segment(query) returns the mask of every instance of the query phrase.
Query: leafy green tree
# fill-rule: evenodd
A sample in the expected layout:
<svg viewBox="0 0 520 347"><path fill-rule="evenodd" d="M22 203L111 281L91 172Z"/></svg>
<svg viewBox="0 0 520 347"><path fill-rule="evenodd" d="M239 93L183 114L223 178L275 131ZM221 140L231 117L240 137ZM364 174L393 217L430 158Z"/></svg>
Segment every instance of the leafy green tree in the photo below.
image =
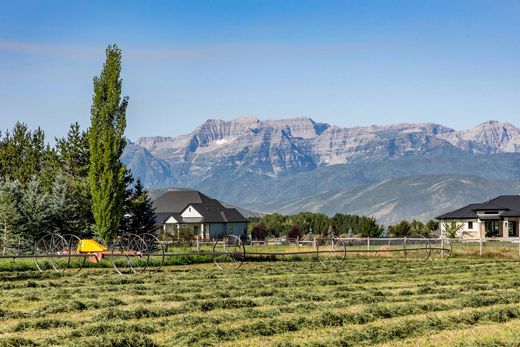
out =
<svg viewBox="0 0 520 347"><path fill-rule="evenodd" d="M357 233L357 229L359 224L359 216L337 213L332 218L332 222L335 226L339 234L345 234L351 231L355 234Z"/></svg>
<svg viewBox="0 0 520 347"><path fill-rule="evenodd" d="M326 227L330 224L330 220L328 216L324 214L320 213L306 212L301 212L289 217L289 224L295 224L299 225L302 231L307 232L319 233Z"/></svg>
<svg viewBox="0 0 520 347"><path fill-rule="evenodd" d="M404 220L399 223L395 225L389 227L389 230L388 230L390 234L396 237L407 237L412 236L412 230L409 222L405 220Z"/></svg>
<svg viewBox="0 0 520 347"><path fill-rule="evenodd" d="M417 235L427 236L429 233L429 231L423 223L414 219L409 223L410 225L410 232L412 236Z"/></svg>
<svg viewBox="0 0 520 347"><path fill-rule="evenodd" d="M429 233L433 232L438 230L439 226L439 222L435 220L429 220L426 224L425 226Z"/></svg>
<svg viewBox="0 0 520 347"><path fill-rule="evenodd" d="M372 217L343 214L338 213L332 217L331 221L336 228L339 234L346 234L352 232L353 235L357 235L363 237L378 237L382 235L384 231L384 227L376 223L376 219Z"/></svg>
<svg viewBox="0 0 520 347"><path fill-rule="evenodd" d="M287 233L288 227L286 223L287 217L283 215L274 213L276 214L265 215L261 220L266 226L269 234L275 237L278 237Z"/></svg>
<svg viewBox="0 0 520 347"><path fill-rule="evenodd" d="M462 224L458 224L454 221L450 222L445 222L442 224L444 233L444 235L448 237L449 238L456 238L460 236L460 231L462 230L463 226Z"/></svg>
<svg viewBox="0 0 520 347"><path fill-rule="evenodd" d="M358 233L361 237L380 237L384 231L383 227L377 224L375 218L363 216L364 217L359 218L356 229Z"/></svg>
<svg viewBox="0 0 520 347"><path fill-rule="evenodd" d="M21 219L20 206L21 193L20 190L20 185L18 181L5 181L0 183L0 226L2 229L2 237L1 242L2 246L1 251L3 255L13 252L16 248L15 243L24 236L19 234L19 224Z"/></svg>
<svg viewBox="0 0 520 347"><path fill-rule="evenodd" d="M128 97L121 99L122 80L120 79L121 67L121 51L116 45L107 47L106 54L106 61L99 77L94 77L94 93L91 111L91 125L88 136L90 156L89 175L90 190L92 197L92 210L99 236L106 241L110 241L117 235L122 218L126 191L125 181L126 169L121 161L121 156L126 144L124 133L126 125L126 110L128 103Z"/></svg>

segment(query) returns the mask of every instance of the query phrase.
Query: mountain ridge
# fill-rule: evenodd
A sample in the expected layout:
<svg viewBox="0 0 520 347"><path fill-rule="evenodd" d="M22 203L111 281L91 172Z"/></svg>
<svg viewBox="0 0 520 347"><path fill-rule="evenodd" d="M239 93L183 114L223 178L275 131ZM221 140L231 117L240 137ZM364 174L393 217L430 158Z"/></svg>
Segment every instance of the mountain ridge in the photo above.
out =
<svg viewBox="0 0 520 347"><path fill-rule="evenodd" d="M195 188L223 201L255 211L269 212L294 210L287 208L291 202L316 196L328 200L333 198L323 194L335 191L349 191L354 188L407 177L426 175L469 175L483 178L491 182L520 179L520 130L509 122L487 121L467 130L455 130L437 123L406 123L346 128L319 122L307 117L285 119L261 120L255 117L244 117L228 121L211 119L198 126L193 132L175 137L143 137L134 142L129 141L122 159L136 177L140 177L148 188L157 188L173 186ZM339 213L347 206L338 202L329 206L330 212L335 207ZM405 215L388 204L385 207L396 215ZM432 208L426 202L421 205L427 211ZM413 191L413 187L401 186L404 191ZM368 215L373 210L371 206L364 206ZM396 206L404 206L397 197ZM305 206L302 200L294 206ZM423 212L416 211L417 216L422 216ZM381 213L381 218L391 220Z"/></svg>

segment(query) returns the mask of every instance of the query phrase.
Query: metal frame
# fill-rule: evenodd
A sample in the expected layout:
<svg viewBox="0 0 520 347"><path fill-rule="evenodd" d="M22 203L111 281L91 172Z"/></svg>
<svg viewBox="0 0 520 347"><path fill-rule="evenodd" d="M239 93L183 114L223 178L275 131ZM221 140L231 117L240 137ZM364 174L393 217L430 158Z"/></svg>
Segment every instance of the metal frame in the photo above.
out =
<svg viewBox="0 0 520 347"><path fill-rule="evenodd" d="M163 265L166 257L179 256L212 255L213 261L218 268L223 270L240 268L248 256L256 256L315 255L322 266L339 266L347 260L347 253L375 253L398 252L403 253L405 258L412 252L417 252L421 255L420 259L427 260L437 257L449 259L453 252L453 245L451 240L446 238L432 239L423 237L399 238L345 238L333 237L315 239L315 250L302 250L283 252L246 251L245 245L241 239L234 235L226 235L213 243L212 251L190 251L186 253L166 253L164 244L153 234L147 233L142 235L132 234L125 234L118 237L110 246L108 252L102 252L101 257L110 257L115 272L119 274L136 274L159 271ZM51 269L57 272L63 272L70 268L71 259L78 257L83 259L78 268L78 273L83 268L88 258L95 258L99 261L99 253L78 253L77 246L80 238L71 234L46 234L34 244L33 255L1 255L0 259L33 258L36 266L39 271ZM380 242L387 242L388 248L374 247L384 245ZM355 243L361 248L349 249ZM401 243L392 245L396 240ZM394 246L403 246L400 248L391 248Z"/></svg>
<svg viewBox="0 0 520 347"><path fill-rule="evenodd" d="M214 256L213 260L215 264L218 268L222 270L233 269L237 269L241 267L246 257L246 250L244 245L241 239L234 235L227 235L216 241L213 246L212 253ZM218 247L222 245L223 251L219 251Z"/></svg>

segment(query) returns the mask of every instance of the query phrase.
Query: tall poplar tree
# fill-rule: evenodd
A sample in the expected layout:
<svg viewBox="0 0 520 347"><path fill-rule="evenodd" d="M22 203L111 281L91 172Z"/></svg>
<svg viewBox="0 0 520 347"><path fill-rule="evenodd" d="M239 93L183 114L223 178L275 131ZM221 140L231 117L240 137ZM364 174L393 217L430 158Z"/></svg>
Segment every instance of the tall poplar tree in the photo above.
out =
<svg viewBox="0 0 520 347"><path fill-rule="evenodd" d="M106 50L106 60L100 75L93 80L94 89L93 102L91 110L91 126L88 132L90 157L89 176L89 182L92 198L92 208L98 235L107 242L112 241L117 234L123 213L124 197L126 193L125 180L126 169L120 159L126 143L124 136L124 132L126 125L126 110L128 102L128 97L121 98L122 81L120 77L121 69L121 50L115 45L111 45Z"/></svg>

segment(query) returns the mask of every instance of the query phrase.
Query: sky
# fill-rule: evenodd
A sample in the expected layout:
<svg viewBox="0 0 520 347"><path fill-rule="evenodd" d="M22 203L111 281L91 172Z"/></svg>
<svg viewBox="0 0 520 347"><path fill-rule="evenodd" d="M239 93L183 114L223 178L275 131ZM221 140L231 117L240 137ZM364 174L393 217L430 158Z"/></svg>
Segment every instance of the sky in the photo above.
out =
<svg viewBox="0 0 520 347"><path fill-rule="evenodd" d="M361 0L357 1L307 0L284 0L96 1L60 1L0 0L0 129L12 128L16 121L26 122L31 128L42 127L49 138L64 136L70 123L77 121L85 128L89 124L93 77L99 74L104 60L104 50L110 44L117 44L123 51L123 93L130 98L127 114L127 136L131 139L147 136L175 136L190 132L208 118L231 119L243 116L255 116L261 119L304 117L345 127L406 122L433 122L464 130L490 119L508 121L520 127L520 0Z"/></svg>

